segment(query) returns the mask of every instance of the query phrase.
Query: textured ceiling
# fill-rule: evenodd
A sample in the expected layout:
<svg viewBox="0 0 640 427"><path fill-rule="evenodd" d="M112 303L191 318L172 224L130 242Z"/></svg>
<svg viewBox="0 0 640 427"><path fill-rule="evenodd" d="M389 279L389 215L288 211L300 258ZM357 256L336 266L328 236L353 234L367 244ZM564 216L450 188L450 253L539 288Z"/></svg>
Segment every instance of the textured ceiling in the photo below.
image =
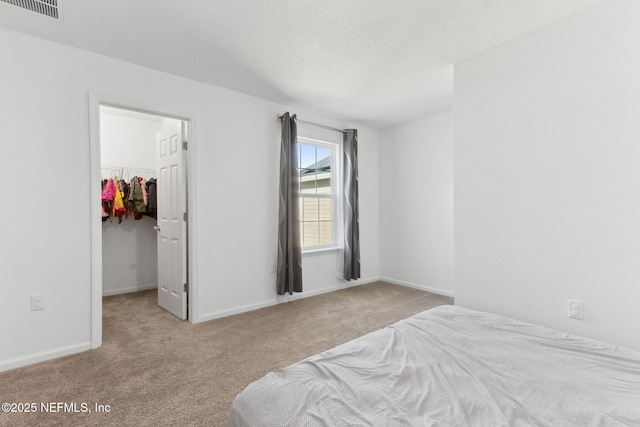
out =
<svg viewBox="0 0 640 427"><path fill-rule="evenodd" d="M12 29L189 78L378 128L444 109L451 105L453 93L453 64L542 27L562 20L602 3L610 3L614 0L233 0L60 0L63 19L57 21L0 1L0 25Z"/></svg>

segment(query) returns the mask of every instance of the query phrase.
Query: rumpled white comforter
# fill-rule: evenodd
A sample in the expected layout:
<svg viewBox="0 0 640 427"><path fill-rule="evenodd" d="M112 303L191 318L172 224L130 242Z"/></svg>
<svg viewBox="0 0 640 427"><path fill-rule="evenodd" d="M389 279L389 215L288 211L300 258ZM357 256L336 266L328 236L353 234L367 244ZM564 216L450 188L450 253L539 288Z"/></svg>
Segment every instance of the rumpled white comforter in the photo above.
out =
<svg viewBox="0 0 640 427"><path fill-rule="evenodd" d="M465 309L457 306L441 306L424 312L274 372L251 384L235 398L229 413L228 427L285 426L549 426L640 426L640 353L622 348L499 316Z"/></svg>

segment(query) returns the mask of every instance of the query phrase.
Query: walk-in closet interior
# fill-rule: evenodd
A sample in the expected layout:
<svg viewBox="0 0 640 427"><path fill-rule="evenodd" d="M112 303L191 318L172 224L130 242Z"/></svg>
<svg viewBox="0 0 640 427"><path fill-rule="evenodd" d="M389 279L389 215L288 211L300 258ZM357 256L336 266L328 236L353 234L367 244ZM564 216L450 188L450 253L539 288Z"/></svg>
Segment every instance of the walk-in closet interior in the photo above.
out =
<svg viewBox="0 0 640 427"><path fill-rule="evenodd" d="M174 119L122 109L100 106L100 134L101 168L103 194L102 201L102 284L103 296L158 288L158 243L156 214L158 193L156 186L158 159L156 137L161 130L179 121Z"/></svg>

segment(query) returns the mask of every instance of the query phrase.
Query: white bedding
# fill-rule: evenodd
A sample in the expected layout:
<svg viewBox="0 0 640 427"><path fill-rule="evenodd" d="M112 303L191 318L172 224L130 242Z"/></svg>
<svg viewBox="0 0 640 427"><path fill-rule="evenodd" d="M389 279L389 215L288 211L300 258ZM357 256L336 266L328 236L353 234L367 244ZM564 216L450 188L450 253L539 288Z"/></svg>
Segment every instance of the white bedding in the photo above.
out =
<svg viewBox="0 0 640 427"><path fill-rule="evenodd" d="M454 306L441 306L424 312L274 372L251 384L235 398L229 413L228 427L380 426L640 426L640 353L511 319Z"/></svg>

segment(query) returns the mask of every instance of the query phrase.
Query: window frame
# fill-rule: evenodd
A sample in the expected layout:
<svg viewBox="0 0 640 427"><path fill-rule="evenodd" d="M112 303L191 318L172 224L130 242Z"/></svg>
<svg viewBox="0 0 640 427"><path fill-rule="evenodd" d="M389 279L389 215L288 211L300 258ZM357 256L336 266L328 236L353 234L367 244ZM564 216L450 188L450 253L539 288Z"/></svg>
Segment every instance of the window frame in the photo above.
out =
<svg viewBox="0 0 640 427"><path fill-rule="evenodd" d="M341 186L340 187L342 168L342 144L341 140L333 142L322 139L298 135L298 144L303 145L327 148L331 151L332 163L330 193L329 195L315 193L306 195L299 189L299 196L301 200L306 197L311 198L325 198L332 199L332 204L331 221L332 225L331 234L331 243L327 244L308 246L304 246L303 213L301 208L300 213L301 250L303 255L333 251L337 251L343 247L339 238L342 228L342 208ZM302 169L299 163L298 170Z"/></svg>

